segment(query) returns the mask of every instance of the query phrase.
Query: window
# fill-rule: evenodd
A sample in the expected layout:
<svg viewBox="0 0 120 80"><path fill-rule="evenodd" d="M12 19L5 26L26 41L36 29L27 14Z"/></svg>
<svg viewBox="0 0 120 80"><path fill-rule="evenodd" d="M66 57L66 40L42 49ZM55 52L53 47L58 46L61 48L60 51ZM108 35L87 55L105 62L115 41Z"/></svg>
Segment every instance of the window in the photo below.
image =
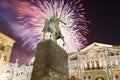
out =
<svg viewBox="0 0 120 80"><path fill-rule="evenodd" d="M5 56L4 56L4 60L5 62L7 57Z"/></svg>
<svg viewBox="0 0 120 80"><path fill-rule="evenodd" d="M1 43L0 45L0 50L4 51L5 49L5 48Z"/></svg>

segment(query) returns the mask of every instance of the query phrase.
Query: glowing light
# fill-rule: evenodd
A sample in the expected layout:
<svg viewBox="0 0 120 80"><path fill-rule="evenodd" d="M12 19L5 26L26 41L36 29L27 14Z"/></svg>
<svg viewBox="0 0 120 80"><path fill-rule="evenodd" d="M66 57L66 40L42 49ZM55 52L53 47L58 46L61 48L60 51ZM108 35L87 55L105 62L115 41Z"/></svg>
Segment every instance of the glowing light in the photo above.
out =
<svg viewBox="0 0 120 80"><path fill-rule="evenodd" d="M34 56L31 60L31 64L32 63L35 61L35 57Z"/></svg>
<svg viewBox="0 0 120 80"><path fill-rule="evenodd" d="M87 22L84 16L84 10L80 1L81 0L72 0L74 1L68 0L67 1L61 0L41 0L43 1L35 0L28 0L30 1L21 2L21 7L18 8L18 15L19 13L18 20L19 22L17 23L21 26L17 27L19 29L17 33L18 33L18 35L24 43L23 42L23 46L28 45L30 50L35 50L37 43L41 41L43 39L43 35L42 30L44 26L44 23L45 19L49 19L53 16L54 12L60 20L61 19L63 22L67 23L67 25L63 25L61 22L59 26L61 30L63 35L65 38L65 46L63 46L61 40L58 40L58 44L63 48L69 53L76 52L81 50L81 48L83 48L85 43L87 42L85 37L83 36L87 34L87 28L86 30L87 24Z"/></svg>

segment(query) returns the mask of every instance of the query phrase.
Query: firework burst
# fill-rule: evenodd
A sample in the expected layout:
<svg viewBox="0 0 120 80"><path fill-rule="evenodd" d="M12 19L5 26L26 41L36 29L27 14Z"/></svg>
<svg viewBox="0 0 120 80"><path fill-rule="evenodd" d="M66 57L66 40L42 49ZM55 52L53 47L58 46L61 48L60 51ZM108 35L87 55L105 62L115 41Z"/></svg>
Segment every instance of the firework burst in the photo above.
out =
<svg viewBox="0 0 120 80"><path fill-rule="evenodd" d="M84 16L84 10L80 1L81 0L30 0L22 2L21 3L22 6L19 8L18 9L18 24L21 25L17 28L19 28L18 35L21 39L23 42L23 46L28 45L29 45L28 49L33 50L35 50L38 43L39 42L43 39L43 35L42 31L44 26L45 19L49 19L54 15L52 14L56 14L58 18L62 20L64 22L68 24L66 25L65 25L61 23L60 24L59 26L64 37L65 41L65 46L62 45L62 41L60 40L58 40L58 44L63 48L69 53L76 52L83 48L85 43L87 42L85 36L87 32L87 22Z"/></svg>

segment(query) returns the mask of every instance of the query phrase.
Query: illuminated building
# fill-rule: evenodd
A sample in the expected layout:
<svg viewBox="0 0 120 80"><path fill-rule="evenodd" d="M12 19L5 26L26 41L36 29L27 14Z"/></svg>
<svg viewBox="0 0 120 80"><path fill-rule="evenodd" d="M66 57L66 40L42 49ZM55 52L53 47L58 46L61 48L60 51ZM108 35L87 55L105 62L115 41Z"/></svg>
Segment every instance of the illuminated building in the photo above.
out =
<svg viewBox="0 0 120 80"><path fill-rule="evenodd" d="M115 46L104 44L98 43L94 43L90 45L79 52L78 52L74 54L69 57L69 72L70 76L75 75L82 80L97 80L101 79L102 80L120 80L120 49L117 47L113 47Z"/></svg>
<svg viewBox="0 0 120 80"><path fill-rule="evenodd" d="M16 42L14 40L7 36L1 33L0 34L0 58L2 58L4 59L3 62L0 62L1 64L4 63L2 64L7 65L8 64L10 59L11 53L13 46L13 44ZM1 60L2 60L3 59L1 59Z"/></svg>

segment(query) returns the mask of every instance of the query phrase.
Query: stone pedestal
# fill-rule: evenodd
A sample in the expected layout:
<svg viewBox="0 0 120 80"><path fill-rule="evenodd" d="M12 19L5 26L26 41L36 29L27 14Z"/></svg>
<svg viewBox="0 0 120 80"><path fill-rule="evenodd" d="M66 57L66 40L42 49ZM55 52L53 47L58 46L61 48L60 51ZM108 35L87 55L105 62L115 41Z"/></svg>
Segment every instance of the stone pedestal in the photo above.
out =
<svg viewBox="0 0 120 80"><path fill-rule="evenodd" d="M38 42L36 55L35 57L35 61L33 66L33 70L31 80L49 80L50 74L50 68L52 71L59 72L57 73L61 74L65 76L68 76L68 56L66 52L54 42L51 40L45 40L43 41L39 43Z"/></svg>

